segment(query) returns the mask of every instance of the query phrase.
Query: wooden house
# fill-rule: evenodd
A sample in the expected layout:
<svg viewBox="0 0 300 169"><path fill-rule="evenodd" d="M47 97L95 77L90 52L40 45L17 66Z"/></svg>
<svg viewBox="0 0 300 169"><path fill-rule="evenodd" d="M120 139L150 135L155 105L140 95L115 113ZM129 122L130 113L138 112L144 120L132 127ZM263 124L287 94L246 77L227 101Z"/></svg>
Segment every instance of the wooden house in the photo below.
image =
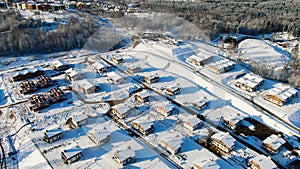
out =
<svg viewBox="0 0 300 169"><path fill-rule="evenodd" d="M126 82L127 78L126 76L120 73L112 72L111 72L107 73L107 75L108 79L107 79L110 83L117 84L121 84Z"/></svg>
<svg viewBox="0 0 300 169"><path fill-rule="evenodd" d="M68 69L65 71L66 79L70 81L74 81L83 79L85 77L83 73L76 70L72 68L71 68L69 69Z"/></svg>
<svg viewBox="0 0 300 169"><path fill-rule="evenodd" d="M174 137L173 135L167 134L163 136L160 140L160 146L164 148L166 150L171 154L174 155L178 153L179 153L180 150L183 142L182 138L181 138L177 136Z"/></svg>
<svg viewBox="0 0 300 169"><path fill-rule="evenodd" d="M109 71L110 70L110 66L107 64L103 62L96 62L91 65L93 70L98 73L101 74L102 74Z"/></svg>
<svg viewBox="0 0 300 169"><path fill-rule="evenodd" d="M266 148L269 152L274 154L278 153L279 150L282 145L286 143L286 141L282 138L275 134L273 134L271 135L264 140L263 143L264 148Z"/></svg>
<svg viewBox="0 0 300 169"><path fill-rule="evenodd" d="M214 145L219 153L222 154L226 155L230 153L229 152L233 150L235 145L235 139L227 132L220 132L213 134L211 137L211 144Z"/></svg>
<svg viewBox="0 0 300 169"><path fill-rule="evenodd" d="M248 74L247 74L241 78L236 81L235 86L239 87L240 88L249 92L253 92L254 91L261 85L262 85L264 80L259 76L252 73Z"/></svg>
<svg viewBox="0 0 300 169"><path fill-rule="evenodd" d="M203 100L196 101L192 103L193 107L197 109L197 110L201 110L208 106L208 105L210 101L207 99L201 99Z"/></svg>
<svg viewBox="0 0 300 169"><path fill-rule="evenodd" d="M85 79L81 80L79 80L75 82L74 87L75 85L77 89L80 89L78 90L85 94L90 94L94 93L99 90L99 86L98 86L91 82Z"/></svg>
<svg viewBox="0 0 300 169"><path fill-rule="evenodd" d="M220 74L228 71L234 68L234 62L231 61L227 59L223 59L223 60L218 61L208 64L208 66L207 66L209 70L217 74Z"/></svg>
<svg viewBox="0 0 300 169"><path fill-rule="evenodd" d="M189 116L191 117L186 117L184 120L183 126L191 131L193 131L197 129L201 124L201 120L198 118L196 117L198 116Z"/></svg>
<svg viewBox="0 0 300 169"><path fill-rule="evenodd" d="M149 99L151 95L147 90L143 90L143 91L136 94L135 97L136 100L141 103L149 102Z"/></svg>
<svg viewBox="0 0 300 169"><path fill-rule="evenodd" d="M152 122L133 122L132 127L141 133L141 134L146 135L154 131L155 127L154 129L154 123Z"/></svg>
<svg viewBox="0 0 300 169"><path fill-rule="evenodd" d="M202 66L206 64L213 59L212 58L210 55L204 55L200 56L196 55L191 55L193 56L188 57L186 61L194 65L198 66Z"/></svg>
<svg viewBox="0 0 300 169"><path fill-rule="evenodd" d="M270 157L267 157L263 155L259 155L255 157L254 157L249 160L249 164L251 169L278 169L278 168L274 162L272 161Z"/></svg>
<svg viewBox="0 0 300 169"><path fill-rule="evenodd" d="M157 82L159 78L159 76L156 72L156 74L149 75L144 77L144 81L149 84L151 84Z"/></svg>
<svg viewBox="0 0 300 169"><path fill-rule="evenodd" d="M52 62L52 65L53 69L60 71L69 69L70 67L70 65L63 60L54 60L56 61Z"/></svg>
<svg viewBox="0 0 300 169"><path fill-rule="evenodd" d="M63 159L64 163L69 164L73 163L73 162L77 161L81 158L82 154L82 150L80 146L73 144L71 144L67 146L61 151L61 158Z"/></svg>
<svg viewBox="0 0 300 169"><path fill-rule="evenodd" d="M121 150L114 153L113 159L118 163L123 166L127 165L127 164L135 161L135 152L131 149L127 149L125 150Z"/></svg>
<svg viewBox="0 0 300 169"><path fill-rule="evenodd" d="M166 117L170 115L171 114L174 107L175 106L173 106L169 103L162 103L158 105L157 105L155 109L155 111L161 114Z"/></svg>
<svg viewBox="0 0 300 169"><path fill-rule="evenodd" d="M171 85L167 86L166 90L165 88L165 93L171 96L175 95L179 93L181 89L181 85L180 87L177 83L176 85Z"/></svg>
<svg viewBox="0 0 300 169"><path fill-rule="evenodd" d="M106 143L110 140L110 132L109 132L106 130L97 130L95 131L91 131L88 133L88 137L97 145L100 146L98 145L102 145Z"/></svg>
<svg viewBox="0 0 300 169"><path fill-rule="evenodd" d="M288 102L289 101L296 97L298 92L297 89L294 88L290 86L279 83L280 84L276 84L273 89L268 90L265 96L265 99L277 105L282 106Z"/></svg>
<svg viewBox="0 0 300 169"><path fill-rule="evenodd" d="M67 120L67 124L69 124L70 128L74 128L73 129L86 125L88 122L88 116L85 114L78 114L80 115L75 115L75 116Z"/></svg>
<svg viewBox="0 0 300 169"><path fill-rule="evenodd" d="M141 71L141 67L136 65L132 65L134 66L131 66L127 68L127 72L132 74L137 73Z"/></svg>
<svg viewBox="0 0 300 169"><path fill-rule="evenodd" d="M124 59L122 55L115 55L112 57L112 61L116 64L118 65L119 64L124 63Z"/></svg>
<svg viewBox="0 0 300 169"><path fill-rule="evenodd" d="M123 104L119 104L117 105L116 105L112 107L111 108L111 112L112 114L120 119L122 119L126 117L130 114L130 109L127 105Z"/></svg>
<svg viewBox="0 0 300 169"><path fill-rule="evenodd" d="M61 128L57 128L55 129L48 129L44 131L44 140L49 143L51 143L58 140L62 138L62 134L63 130Z"/></svg>
<svg viewBox="0 0 300 169"><path fill-rule="evenodd" d="M209 156L206 154L202 154L194 160L192 161L193 165L193 169L221 169L221 166Z"/></svg>

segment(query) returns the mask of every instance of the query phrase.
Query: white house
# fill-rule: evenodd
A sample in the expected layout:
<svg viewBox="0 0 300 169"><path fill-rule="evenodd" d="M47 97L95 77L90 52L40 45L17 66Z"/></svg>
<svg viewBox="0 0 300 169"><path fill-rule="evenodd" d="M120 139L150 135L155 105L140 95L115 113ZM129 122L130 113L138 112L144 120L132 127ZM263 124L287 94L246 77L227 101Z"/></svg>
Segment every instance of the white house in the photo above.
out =
<svg viewBox="0 0 300 169"><path fill-rule="evenodd" d="M68 64L63 60L54 60L56 61L52 62L52 66L55 70L59 70L60 71L61 70L65 70L69 68L71 66Z"/></svg>
<svg viewBox="0 0 300 169"><path fill-rule="evenodd" d="M79 80L75 82L74 81L74 86L80 91L85 94L90 94L94 93L99 90L99 86L95 85L94 83L89 81L85 79L81 80Z"/></svg>
<svg viewBox="0 0 300 169"><path fill-rule="evenodd" d="M70 81L74 81L83 79L84 78L84 74L83 73L76 70L72 68L68 69L65 71L66 79Z"/></svg>
<svg viewBox="0 0 300 169"><path fill-rule="evenodd" d="M107 63L103 62L97 62L99 61L95 62L91 65L93 70L98 73L101 74L102 74L109 71L110 69L110 67Z"/></svg>

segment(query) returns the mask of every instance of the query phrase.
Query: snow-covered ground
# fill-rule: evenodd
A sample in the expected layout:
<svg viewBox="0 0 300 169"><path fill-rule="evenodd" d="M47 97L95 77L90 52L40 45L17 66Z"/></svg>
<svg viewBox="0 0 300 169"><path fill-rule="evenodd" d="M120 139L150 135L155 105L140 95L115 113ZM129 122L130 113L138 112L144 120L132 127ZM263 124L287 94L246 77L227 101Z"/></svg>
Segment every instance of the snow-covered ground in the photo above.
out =
<svg viewBox="0 0 300 169"><path fill-rule="evenodd" d="M134 48L128 48L119 52L125 56L123 63L110 70L112 72L117 71L126 76L131 76L127 81L121 84L112 84L107 81L106 75L98 75L86 64L84 55L95 58L89 51L76 51L73 57L64 55L60 58L73 64L91 79L100 85L100 91L90 94L84 94L79 92L80 98L73 91L66 91L69 100L51 106L36 113L26 113L26 103L21 103L11 107L16 114L16 122L13 126L15 130L25 123L26 118L36 123L24 129L16 136L15 145L19 151L18 158L20 168L48 168L47 160L53 168L121 168L112 158L113 154L118 150L131 148L136 154L136 161L126 166L136 168L147 168L157 163L166 168L176 168L173 164L158 154L153 148L154 147L165 154L171 160L184 168L191 168L198 154L205 154L215 161L223 168L247 168L246 159L258 154L238 141L236 146L231 154L227 157L218 157L215 153L196 143L193 139L195 132L189 132L183 126L183 119L191 114L166 99L169 99L183 105L207 119L215 125L209 127L221 126L220 121L221 117L235 114L242 117L251 117L287 135L287 137L294 135L299 136L298 132L271 116L263 113L233 91L242 93L246 96L254 97L254 101L288 122L299 125L300 101L299 96L285 106L279 108L261 98L266 89L270 89L275 82L267 80L259 89L257 93L251 94L241 91L234 87L235 77L244 72L249 72L239 65L227 73L218 75L206 70L205 67L194 67L181 58L173 55L174 46L162 45L152 41L145 40ZM143 137L149 144L138 138L132 137L119 125L105 115L111 106L105 103L98 104L99 101L121 100L126 99L124 104L132 108L131 113L119 122L130 128L134 121L153 121L155 126L153 133ZM49 65L55 58L47 57L39 62L18 58L16 62L11 63L12 69L7 66L2 67L0 83L1 106L10 103L16 103L21 100L25 100L31 95L23 96L18 96L15 90L18 83L12 84L7 81L7 77L16 70L19 64L25 64L39 66L44 65L44 69L50 69ZM136 79L155 72L160 76L159 81L148 86L152 89L148 91L151 96L148 103L137 103L134 96L129 97L131 93L143 87ZM186 160L179 159L177 155L170 155L159 145L162 138L168 135L183 139L181 153L186 155ZM60 156L61 149L74 142L83 149L82 158L78 161L69 165L64 164ZM111 133L109 142L101 146L95 145L86 134L94 128L105 128ZM43 141L44 129L55 123L63 129L63 138L50 144ZM80 114L89 115L88 124L80 128L70 129L65 123L71 116ZM219 50L202 42L194 42L190 44L204 54L219 55ZM155 111L156 106L164 103L174 106L172 114L166 117ZM271 52L277 51L273 45L263 42L266 48L271 51L267 54L275 60L279 65L286 61L280 56ZM192 107L192 103L204 98L210 100L209 106L199 111ZM165 94L165 88L174 84L181 87L181 91L173 96ZM57 75L52 78L61 86L66 86L74 84L64 80L64 75ZM121 72L134 65L142 67L140 71L132 74ZM283 149L279 155L272 156L278 163L287 164L288 158L281 158L281 154L287 149ZM239 137L249 144L261 146L261 142L251 138ZM102 58L106 58L107 54L118 54L113 52L100 54ZM253 53L253 59L258 59L261 55ZM9 111L5 109L5 116L0 117L5 120ZM49 88L41 90L35 93L45 93ZM207 77L199 76L195 70L200 72ZM38 159L34 163L30 163L34 158ZM233 90L224 90L223 86ZM22 134L28 136L21 138ZM288 60L289 55L284 57ZM264 50L256 46L259 50Z"/></svg>

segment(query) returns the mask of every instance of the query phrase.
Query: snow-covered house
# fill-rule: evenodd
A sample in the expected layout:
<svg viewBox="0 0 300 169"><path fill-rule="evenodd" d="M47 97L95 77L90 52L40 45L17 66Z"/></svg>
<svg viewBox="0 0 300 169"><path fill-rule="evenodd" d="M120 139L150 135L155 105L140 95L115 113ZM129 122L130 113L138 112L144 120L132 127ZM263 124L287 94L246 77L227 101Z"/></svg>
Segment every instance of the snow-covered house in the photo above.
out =
<svg viewBox="0 0 300 169"><path fill-rule="evenodd" d="M198 66L202 66L209 62L212 58L210 55L203 55L199 56L197 55L193 55L189 57L188 57L186 61L194 65Z"/></svg>
<svg viewBox="0 0 300 169"><path fill-rule="evenodd" d="M158 75L160 74L154 73L156 74L147 75L144 77L144 81L149 84L151 84L157 82L160 76Z"/></svg>
<svg viewBox="0 0 300 169"><path fill-rule="evenodd" d="M191 104L197 109L200 110L208 106L208 105L210 101L207 99L201 99L203 100L196 101Z"/></svg>
<svg viewBox="0 0 300 169"><path fill-rule="evenodd" d="M129 163L132 162L136 161L135 160L135 152L131 149L124 149L126 150L121 150L114 153L113 159L117 162L123 166L124 166Z"/></svg>
<svg viewBox="0 0 300 169"><path fill-rule="evenodd" d="M151 95L150 94L147 90L144 90L136 94L136 98L135 98L138 102L142 103L149 102L149 99Z"/></svg>
<svg viewBox="0 0 300 169"><path fill-rule="evenodd" d="M74 87L75 85L77 89L78 88L81 92L85 94L89 94L94 93L99 90L99 86L98 86L91 82L85 79L81 80L76 81Z"/></svg>
<svg viewBox="0 0 300 169"><path fill-rule="evenodd" d="M249 164L251 169L276 169L278 168L274 162L272 161L270 157L267 157L263 155L259 155L255 157L254 157L249 160Z"/></svg>
<svg viewBox="0 0 300 169"><path fill-rule="evenodd" d="M115 55L112 57L112 61L116 64L119 64L124 63L124 59L122 55Z"/></svg>
<svg viewBox="0 0 300 169"><path fill-rule="evenodd" d="M264 140L263 143L264 147L270 152L273 153L277 153L279 149L282 145L286 143L286 141L282 138L275 134L273 134L271 135Z"/></svg>
<svg viewBox="0 0 300 169"><path fill-rule="evenodd" d="M75 115L75 116L69 119L68 119L66 123L69 124L70 127L72 128L76 128L86 125L88 122L88 116L85 114L78 114L80 115Z"/></svg>
<svg viewBox="0 0 300 169"><path fill-rule="evenodd" d="M197 131L194 135L194 139L197 143L202 144L205 146L206 146L208 145L208 141L212 134L214 134L214 132L209 127L205 127L207 128L203 128L198 130Z"/></svg>
<svg viewBox="0 0 300 169"><path fill-rule="evenodd" d="M277 83L272 89L268 90L267 95L266 93L265 99L280 106L282 106L286 103L292 99L297 96L298 91L294 88L290 86L281 83Z"/></svg>
<svg viewBox="0 0 300 169"><path fill-rule="evenodd" d="M107 63L103 62L95 62L91 65L93 70L100 74L102 74L109 71L110 69L110 67Z"/></svg>
<svg viewBox="0 0 300 169"><path fill-rule="evenodd" d="M222 167L217 163L210 157L206 154L202 154L194 160L192 161L193 165L193 168L196 169L219 169Z"/></svg>
<svg viewBox="0 0 300 169"><path fill-rule="evenodd" d="M65 147L61 152L61 156L63 160L66 164L69 164L76 161L80 159L82 155L82 150L80 146L74 143L71 143L71 144Z"/></svg>
<svg viewBox="0 0 300 169"><path fill-rule="evenodd" d="M130 107L126 106L128 105L123 104L119 104L117 105L113 105L115 106L111 107L111 113L120 119L122 119L128 116L130 112Z"/></svg>
<svg viewBox="0 0 300 169"><path fill-rule="evenodd" d="M225 126L231 129L231 130L235 130L237 126L238 123L244 119L244 117L234 112L229 112L225 114L223 114L225 115L221 117L223 121L224 126Z"/></svg>
<svg viewBox="0 0 300 169"><path fill-rule="evenodd" d="M60 139L61 137L62 139L62 134L63 130L60 128L56 128L52 129L46 129L44 132L44 140L49 143L51 143Z"/></svg>
<svg viewBox="0 0 300 169"><path fill-rule="evenodd" d="M94 130L96 131L92 131L88 132L88 136L94 143L98 145L102 145L106 143L110 140L110 132L106 130Z"/></svg>
<svg viewBox="0 0 300 169"><path fill-rule="evenodd" d="M11 75L9 79L10 82L14 82L24 80L30 78L31 78L45 74L44 73L44 71L39 67L34 67L32 68L24 69L19 71L12 74Z"/></svg>
<svg viewBox="0 0 300 169"><path fill-rule="evenodd" d="M160 140L160 146L167 150L167 151L173 155L174 155L179 152L182 145L183 141L181 137L168 134L164 134Z"/></svg>
<svg viewBox="0 0 300 169"><path fill-rule="evenodd" d="M139 72L140 72L141 68L141 67L137 65L132 65L134 66L129 66L127 69L128 72L132 74Z"/></svg>
<svg viewBox="0 0 300 169"><path fill-rule="evenodd" d="M201 120L195 116L189 116L185 118L184 117L184 121L183 126L188 129L192 131L193 131L198 128L201 124Z"/></svg>
<svg viewBox="0 0 300 169"><path fill-rule="evenodd" d="M233 69L234 65L234 62L231 61L227 59L223 59L223 60L218 61L208 64L208 69L213 72L219 74L226 72L232 69Z"/></svg>
<svg viewBox="0 0 300 169"><path fill-rule="evenodd" d="M263 84L264 80L263 78L259 76L252 73L248 73L250 74L247 74L241 78L236 81L235 86L236 86L240 88L249 92L252 92L256 90L259 86Z"/></svg>
<svg viewBox="0 0 300 169"><path fill-rule="evenodd" d="M172 84L174 85L170 85L166 87L165 92L167 94L171 96L175 95L179 93L181 89L181 86L177 84L176 85Z"/></svg>
<svg viewBox="0 0 300 169"><path fill-rule="evenodd" d="M68 69L65 71L66 79L70 81L74 81L83 79L84 78L84 74L72 68Z"/></svg>
<svg viewBox="0 0 300 169"><path fill-rule="evenodd" d="M141 134L146 135L152 132L153 130L154 132L154 123L152 122L141 122L135 121L137 122L133 122L132 127L141 133Z"/></svg>
<svg viewBox="0 0 300 169"><path fill-rule="evenodd" d="M166 117L170 115L171 114L174 107L174 106L169 103L163 102L165 103L162 103L156 106L155 111L161 114Z"/></svg>
<svg viewBox="0 0 300 169"><path fill-rule="evenodd" d="M54 60L56 61L52 62L52 67L56 70L60 70L58 71L65 70L66 70L70 68L70 65L63 60Z"/></svg>
<svg viewBox="0 0 300 169"><path fill-rule="evenodd" d="M235 139L227 132L220 132L213 134L211 137L211 144L215 146L219 152L226 155L227 154L234 148L235 144Z"/></svg>
<svg viewBox="0 0 300 169"><path fill-rule="evenodd" d="M108 79L107 79L110 83L117 84L121 84L125 82L126 82L127 77L124 75L120 73L112 72L111 72L107 73L107 75Z"/></svg>

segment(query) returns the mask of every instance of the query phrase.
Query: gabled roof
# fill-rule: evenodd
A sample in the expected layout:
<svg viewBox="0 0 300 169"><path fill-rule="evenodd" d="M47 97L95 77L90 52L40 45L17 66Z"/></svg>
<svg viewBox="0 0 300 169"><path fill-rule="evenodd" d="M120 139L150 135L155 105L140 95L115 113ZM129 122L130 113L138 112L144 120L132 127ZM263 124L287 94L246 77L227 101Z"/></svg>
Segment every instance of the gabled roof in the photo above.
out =
<svg viewBox="0 0 300 169"><path fill-rule="evenodd" d="M88 117L86 114L78 114L80 115L76 115L72 118L77 122L84 120L89 118Z"/></svg>
<svg viewBox="0 0 300 169"><path fill-rule="evenodd" d="M124 75L120 73L113 72L109 72L108 74L107 72L107 76L114 81L117 81L121 79L125 78L125 75Z"/></svg>
<svg viewBox="0 0 300 169"><path fill-rule="evenodd" d="M48 137L52 137L59 134L63 132L64 131L60 128L56 128L58 129L51 129L43 131L45 132L45 133Z"/></svg>
<svg viewBox="0 0 300 169"><path fill-rule="evenodd" d="M63 151L65 155L67 159L68 159L82 152L82 150L80 146L74 142L64 148L62 149L62 153Z"/></svg>
<svg viewBox="0 0 300 169"><path fill-rule="evenodd" d="M130 109L131 108L124 104L117 104L119 105L115 105L112 107L111 108L118 110L119 113L122 114L126 114Z"/></svg>
<svg viewBox="0 0 300 169"><path fill-rule="evenodd" d="M80 80L76 82L76 84L86 90L88 90L94 87L95 87L95 85L89 81L85 79L81 80Z"/></svg>
<svg viewBox="0 0 300 169"><path fill-rule="evenodd" d="M106 130L97 130L95 131L90 131L89 134L92 134L95 138L95 139L100 141L106 139L110 134L110 132Z"/></svg>
<svg viewBox="0 0 300 169"><path fill-rule="evenodd" d="M267 157L263 155L259 155L255 157L251 159L250 158L250 162L252 161L260 165L262 169L273 169L277 168L277 167L274 162L269 158L271 157Z"/></svg>
<svg viewBox="0 0 300 169"><path fill-rule="evenodd" d="M152 122L140 122L136 121L138 122L133 122L138 124L145 130L149 130L147 129L153 128L151 127L155 124Z"/></svg>
<svg viewBox="0 0 300 169"><path fill-rule="evenodd" d="M116 153L121 161L123 161L129 158L131 158L135 157L135 152L131 149L124 149L126 150L121 150L116 152Z"/></svg>
<svg viewBox="0 0 300 169"><path fill-rule="evenodd" d="M192 125L193 126L195 126L201 123L201 121L198 117L197 119L197 116L193 115L195 116L189 116L184 119L184 121Z"/></svg>
<svg viewBox="0 0 300 169"><path fill-rule="evenodd" d="M211 136L212 139L215 139L220 141L225 145L227 146L225 147L229 147L229 148L234 146L235 144L235 139L227 132L218 132Z"/></svg>
<svg viewBox="0 0 300 169"><path fill-rule="evenodd" d="M165 102L158 104L157 107L161 107L162 108L166 111L168 112L173 111L171 110L175 107L173 105L167 102Z"/></svg>
<svg viewBox="0 0 300 169"><path fill-rule="evenodd" d="M292 96L297 94L298 92L298 90L290 86L280 83L279 83L275 85L274 84L274 88L270 89L267 94L272 95L274 95L278 97L282 100L285 101L291 97Z"/></svg>
<svg viewBox="0 0 300 169"><path fill-rule="evenodd" d="M137 95L143 98L146 98L150 96L151 94L146 90L142 90L144 91L139 92Z"/></svg>
<svg viewBox="0 0 300 169"><path fill-rule="evenodd" d="M177 137L171 134L165 134L167 135L163 135L161 139L160 139L163 144L166 143L175 150L179 149L181 146L181 145L183 142L182 138L179 136L177 136Z"/></svg>
<svg viewBox="0 0 300 169"><path fill-rule="evenodd" d="M209 157L209 156L205 154L201 154L199 157L194 160L193 159L193 164L199 166L203 168L201 169L219 169L222 167L210 158L212 157Z"/></svg>
<svg viewBox="0 0 300 169"><path fill-rule="evenodd" d="M272 135L266 138L263 142L264 144L268 144L271 145L275 150L276 148L276 150L286 142L284 139L274 134L272 134Z"/></svg>

